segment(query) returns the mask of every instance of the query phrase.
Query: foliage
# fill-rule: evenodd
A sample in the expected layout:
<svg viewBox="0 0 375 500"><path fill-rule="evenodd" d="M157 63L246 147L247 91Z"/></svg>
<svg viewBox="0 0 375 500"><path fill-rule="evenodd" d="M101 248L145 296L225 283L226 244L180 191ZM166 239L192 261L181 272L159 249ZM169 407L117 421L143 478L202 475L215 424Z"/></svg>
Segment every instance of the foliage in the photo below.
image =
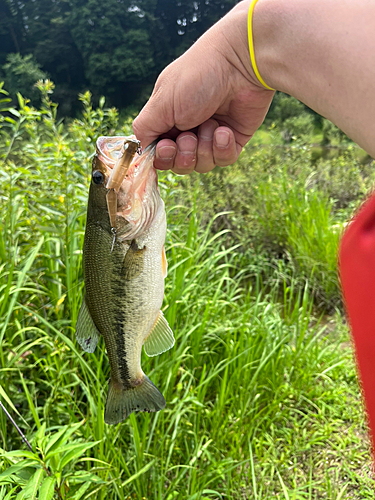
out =
<svg viewBox="0 0 375 500"><path fill-rule="evenodd" d="M3 86L4 82L0 82L0 114L0 123L4 122L4 115L1 113L4 113L9 110L9 104L12 100L8 97L9 93L5 90L4 91ZM0 124L0 127L1 129L1 125Z"/></svg>
<svg viewBox="0 0 375 500"><path fill-rule="evenodd" d="M326 145L327 144L332 144L336 145L342 142L345 138L345 134L337 127L333 123L328 120L323 118L322 121L322 125L321 129L322 129L323 138L322 143Z"/></svg>
<svg viewBox="0 0 375 500"><path fill-rule="evenodd" d="M2 73L6 87L13 99L16 99L16 94L19 93L35 101L40 96L35 87L35 85L38 80L46 79L47 75L41 70L39 65L31 54L22 57L19 53L12 53L7 56L6 63L2 67Z"/></svg>
<svg viewBox="0 0 375 500"><path fill-rule="evenodd" d="M21 498L20 494L15 493L19 488L23 494L22 498L28 499L51 500L56 495L60 498L79 499L86 493L91 494L96 493L105 486L105 482L94 473L96 469L102 470L111 465L84 456L88 450L99 444L99 442L86 442L81 438L77 438L77 432L84 422L64 426L60 426L52 433L46 433L46 424L39 425L38 431L34 435L33 442L37 452L33 453L29 451L16 450L7 452L1 451L0 456L11 465L0 476L0 485L10 488L10 495L6 498ZM86 471L78 466L91 461L93 465L90 471Z"/></svg>
<svg viewBox="0 0 375 500"><path fill-rule="evenodd" d="M267 118L268 121L272 121L278 124L282 124L286 119L294 118L299 116L306 111L306 107L301 102L294 98L281 92L276 92L275 96L271 105Z"/></svg>
<svg viewBox="0 0 375 500"><path fill-rule="evenodd" d="M288 141L298 139L305 139L310 136L311 136L314 129L314 119L311 114L305 113L297 117L291 117L285 120L282 124L282 133L284 140Z"/></svg>
<svg viewBox="0 0 375 500"><path fill-rule="evenodd" d="M311 147L295 145L283 149L267 147L246 151L236 168L218 170L207 176L179 180L169 172L160 175L160 187L168 212L167 258L169 263L164 312L177 338L174 349L153 359L142 356L142 367L167 398L167 409L156 414L135 414L118 426L105 426L102 416L110 367L101 341L94 354L83 353L74 340L74 328L82 298L82 249L90 165L96 135L129 132L129 125L120 129L116 110L92 106L90 93L83 94L84 115L67 126L57 119L57 109L51 98L53 83L47 81L38 84L43 100L39 110L19 96L19 107L3 114L0 147L0 209L2 225L0 236L0 395L33 445L34 453L24 451L18 434L0 414L1 457L0 498L109 499L229 499L252 498L260 500L328 498L364 499L373 497L369 447L347 329L338 310L329 317L316 308L315 286L324 289L334 253L335 224L347 218L358 198L337 207L328 187L321 191L328 165L312 159ZM357 182L357 196L370 183L365 177L371 169L356 161L356 150L350 149L336 164L345 178L346 164L354 168L338 190L357 175L363 177L363 184ZM308 258L319 264L317 273L312 273Z"/></svg>
<svg viewBox="0 0 375 500"><path fill-rule="evenodd" d="M106 98L102 97L99 100L99 106L95 109L93 108L91 99L92 97L91 93L88 91L83 94L79 94L79 99L82 103L84 107L82 115L82 119L77 118L70 124L70 131L78 142L77 146L81 149L87 149L88 143L95 144L96 138L101 135L114 135L117 127L119 118L117 108L104 108Z"/></svg>
<svg viewBox="0 0 375 500"><path fill-rule="evenodd" d="M320 142L323 146L332 145L336 146L340 143L346 141L350 142L343 132L339 130L336 126L316 113L305 105L293 97L277 91L265 120L266 125L279 131L284 142L288 143L292 141L302 141L302 143L315 142ZM318 136L313 136L314 131L318 133Z"/></svg>
<svg viewBox="0 0 375 500"><path fill-rule="evenodd" d="M154 65L152 46L149 35L154 35L153 31L146 28L146 21L138 10L130 11L130 3L126 2L89 0L89 2L71 1L72 8L69 22L71 34L84 62L86 78L91 88L98 89L107 89L111 93L118 88L119 84L134 82L143 82L152 77Z"/></svg>
<svg viewBox="0 0 375 500"><path fill-rule="evenodd" d="M79 0L40 0L33 2L17 2L13 0L0 0L0 67L9 53L18 53L18 57L32 54L45 73L57 83L57 99L63 106L62 113L72 115L77 106L75 99L77 92L83 92L88 86L94 93L96 99L103 92L118 106L124 107L136 103L139 109L157 76L164 67L188 48L200 36L222 16L235 5L236 0L213 0L209 2L157 0L140 0L135 3L129 0L90 0L83 2ZM16 85L16 90L31 99L30 90ZM24 82L21 76L20 85Z"/></svg>
<svg viewBox="0 0 375 500"><path fill-rule="evenodd" d="M215 221L215 230L231 229L230 240L232 244L239 243L245 248L252 248L268 257L285 278L303 287L307 279L310 285L310 294L320 306L330 310L341 306L339 287L336 268L337 247L341 231L362 198L373 188L375 176L372 162L363 162L361 151L357 146L350 145L338 156L330 160L315 157L315 147L300 142L290 146L262 147L255 151L250 143L236 165L228 169L217 168L213 173L199 177L200 191L197 206L206 221L219 212L226 212ZM190 179L181 179L187 193L192 189ZM185 194L184 203L189 202Z"/></svg>

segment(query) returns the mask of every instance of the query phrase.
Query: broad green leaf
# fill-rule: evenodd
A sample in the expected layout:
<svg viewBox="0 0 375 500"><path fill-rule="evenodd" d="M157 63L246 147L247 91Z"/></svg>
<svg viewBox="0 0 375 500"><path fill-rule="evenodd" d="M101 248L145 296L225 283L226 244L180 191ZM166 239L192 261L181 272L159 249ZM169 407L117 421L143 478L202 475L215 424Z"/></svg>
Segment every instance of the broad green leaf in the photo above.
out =
<svg viewBox="0 0 375 500"><path fill-rule="evenodd" d="M28 482L30 478L35 471L35 468L30 471L32 472L28 473L31 469L26 468L28 469L22 469L16 473L5 478L1 480L0 479L0 484L10 484L14 485L15 484L18 486L24 487Z"/></svg>
<svg viewBox="0 0 375 500"><path fill-rule="evenodd" d="M7 122L13 124L11 125L15 125L17 122L17 121L9 117L5 117L4 121L5 120ZM9 111L11 111L10 109Z"/></svg>
<svg viewBox="0 0 375 500"><path fill-rule="evenodd" d="M67 432L69 430L65 427L59 431L55 433L49 438L45 447L46 459L48 459L51 455L55 454L51 452L53 452L58 448L64 443L66 442L69 437L69 436Z"/></svg>
<svg viewBox="0 0 375 500"><path fill-rule="evenodd" d="M58 448L63 443L67 441L67 440L79 427L83 425L84 421L82 421L75 424L65 427L59 431L53 434L51 438L48 440L45 448L46 458L47 460L51 456L51 452Z"/></svg>
<svg viewBox="0 0 375 500"><path fill-rule="evenodd" d="M80 442L67 444L58 448L54 451L49 453L48 456L49 459L53 455L66 453L70 451L81 447L81 446L86 444L81 441Z"/></svg>
<svg viewBox="0 0 375 500"><path fill-rule="evenodd" d="M35 454L27 450L16 450L10 452L0 453L0 455L5 457L6 458L13 458L22 457L27 458L31 460L35 460L35 461L40 463L40 458Z"/></svg>
<svg viewBox="0 0 375 500"><path fill-rule="evenodd" d="M48 440L44 450L46 455L46 459L47 459L52 455L48 453L49 450L53 451L56 447L60 446L61 443L65 441L64 436L67 430L68 429L64 428L63 429L53 434L51 438L49 439Z"/></svg>
<svg viewBox="0 0 375 500"><path fill-rule="evenodd" d="M66 453L61 459L59 465L57 469L61 472L65 466L79 457L89 449L101 442L99 441L95 441L97 442L89 443L85 443Z"/></svg>
<svg viewBox="0 0 375 500"><path fill-rule="evenodd" d="M22 93L17 92L17 97L19 105L21 109L24 108L25 104L25 101L21 94Z"/></svg>
<svg viewBox="0 0 375 500"><path fill-rule="evenodd" d="M5 478L13 474L14 474L20 470L31 466L39 466L39 463L35 460L27 459L29 460L22 460L19 462L11 466L3 472L0 475L0 480Z"/></svg>
<svg viewBox="0 0 375 500"><path fill-rule="evenodd" d="M51 500L54 494L56 482L56 478L52 476L50 476L45 479L40 488L39 493L39 500Z"/></svg>
<svg viewBox="0 0 375 500"><path fill-rule="evenodd" d="M72 498L72 500L79 500L84 494L90 486L90 483L86 483L81 486Z"/></svg>
<svg viewBox="0 0 375 500"><path fill-rule="evenodd" d="M29 481L25 488L25 497L24 495L25 500L34 500L36 497L40 484L42 481L45 473L44 469L40 468L34 474Z"/></svg>
<svg viewBox="0 0 375 500"><path fill-rule="evenodd" d="M18 479L16 480L18 481L23 484L29 483L28 482L33 474L35 473L36 468L40 468L38 467L32 466L34 467L29 466L18 471L15 475L16 475Z"/></svg>
<svg viewBox="0 0 375 500"><path fill-rule="evenodd" d="M38 414L27 385L23 375L21 371L20 373L20 377L28 403L30 409L34 419L36 425L38 429L41 427L41 423Z"/></svg>
<svg viewBox="0 0 375 500"><path fill-rule="evenodd" d="M40 427L34 437L34 441L40 449L41 448L45 437L46 423L44 422Z"/></svg>
<svg viewBox="0 0 375 500"><path fill-rule="evenodd" d="M80 463L81 462L87 461L94 462L107 466L109 469L111 466L108 462L98 459L91 457L84 457L80 459Z"/></svg>

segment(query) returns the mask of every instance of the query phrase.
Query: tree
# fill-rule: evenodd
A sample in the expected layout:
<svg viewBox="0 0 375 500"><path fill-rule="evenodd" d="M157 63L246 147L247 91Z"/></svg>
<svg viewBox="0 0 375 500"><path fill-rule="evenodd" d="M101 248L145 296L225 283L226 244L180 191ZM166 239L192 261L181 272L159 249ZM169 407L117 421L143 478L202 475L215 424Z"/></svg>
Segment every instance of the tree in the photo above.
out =
<svg viewBox="0 0 375 500"><path fill-rule="evenodd" d="M35 60L31 54L22 57L19 53L12 53L7 55L7 62L2 67L2 77L4 80L6 89L14 100L18 91L21 95L36 101L39 97L39 93L35 87L35 83L39 80L47 78L46 73L41 70L39 65Z"/></svg>
<svg viewBox="0 0 375 500"><path fill-rule="evenodd" d="M0 0L0 64L4 63L7 55L11 52L20 52L23 35L23 25L22 18L16 4L10 0Z"/></svg>
<svg viewBox="0 0 375 500"><path fill-rule="evenodd" d="M135 102L138 108L145 100L157 76L164 67L183 52L205 31L235 4L235 0L7 0L0 0L0 65L5 62L6 54L18 52L23 56L31 54L42 70L47 72L56 84L55 98L64 104L63 113L71 113L71 102L77 102L77 93L90 87L96 97L102 94L107 95L112 103L122 107Z"/></svg>

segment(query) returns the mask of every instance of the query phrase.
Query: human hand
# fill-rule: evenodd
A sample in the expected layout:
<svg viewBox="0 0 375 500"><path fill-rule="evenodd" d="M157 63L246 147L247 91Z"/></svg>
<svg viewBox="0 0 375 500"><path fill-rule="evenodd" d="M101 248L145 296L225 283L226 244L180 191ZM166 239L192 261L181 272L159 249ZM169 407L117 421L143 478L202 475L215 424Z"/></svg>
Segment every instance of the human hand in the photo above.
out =
<svg viewBox="0 0 375 500"><path fill-rule="evenodd" d="M258 82L251 67L247 37L247 16L249 1L244 1L239 4L228 14L207 32L183 55L167 67L159 76L150 99L133 123L134 132L144 148L161 135L156 151L155 167L162 170L170 169L179 174L187 174L195 170L202 173L210 171L216 166L226 166L236 161L243 147L251 138L263 121L275 92L266 89Z"/></svg>

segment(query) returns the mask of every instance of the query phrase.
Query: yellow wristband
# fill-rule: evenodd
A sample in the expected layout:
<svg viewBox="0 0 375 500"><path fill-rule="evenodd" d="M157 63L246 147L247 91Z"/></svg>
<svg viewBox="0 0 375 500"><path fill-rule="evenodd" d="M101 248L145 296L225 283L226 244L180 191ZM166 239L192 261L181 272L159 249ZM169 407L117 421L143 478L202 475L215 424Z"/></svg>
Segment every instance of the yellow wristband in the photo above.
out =
<svg viewBox="0 0 375 500"><path fill-rule="evenodd" d="M275 90L267 85L262 78L260 74L256 64L254 48L253 37L252 21L254 8L258 0L252 0L249 7L248 16L248 38L250 57L252 66L255 74L261 84L266 88L270 90Z"/></svg>

